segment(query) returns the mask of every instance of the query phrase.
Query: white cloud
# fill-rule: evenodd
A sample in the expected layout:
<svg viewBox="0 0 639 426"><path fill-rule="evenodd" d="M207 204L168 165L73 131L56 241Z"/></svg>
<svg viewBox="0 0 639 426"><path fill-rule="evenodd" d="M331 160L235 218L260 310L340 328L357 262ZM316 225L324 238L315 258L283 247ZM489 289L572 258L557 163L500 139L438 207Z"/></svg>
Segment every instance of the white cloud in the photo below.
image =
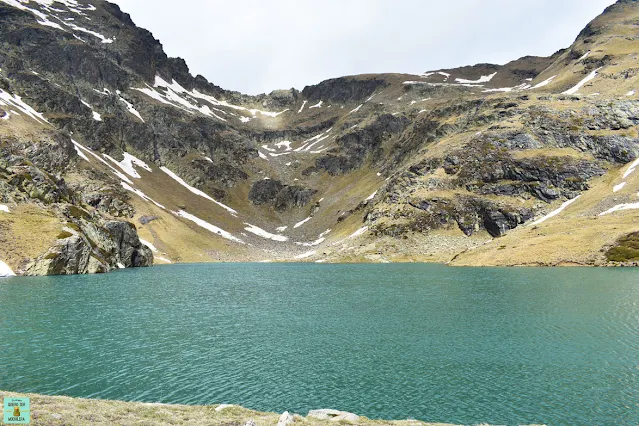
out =
<svg viewBox="0 0 639 426"><path fill-rule="evenodd" d="M391 72L421 73L427 70L473 64L482 62L503 63L525 55L550 55L561 48L568 47L582 28L614 0L460 0L445 2L414 0L192 0L178 4L168 0L115 0L139 26L149 29L163 43L168 55L184 57L194 74L202 74L215 84L227 89L253 94L289 87L301 88L328 78L362 73Z"/></svg>

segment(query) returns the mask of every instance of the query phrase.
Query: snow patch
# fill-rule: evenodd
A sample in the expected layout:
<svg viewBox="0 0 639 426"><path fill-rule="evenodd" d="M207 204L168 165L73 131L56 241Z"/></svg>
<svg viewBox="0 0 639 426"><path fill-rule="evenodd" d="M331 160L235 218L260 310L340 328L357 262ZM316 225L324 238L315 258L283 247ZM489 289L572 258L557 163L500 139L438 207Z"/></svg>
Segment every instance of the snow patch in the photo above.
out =
<svg viewBox="0 0 639 426"><path fill-rule="evenodd" d="M151 202L161 209L165 209L165 208L162 204L158 203L154 200L147 196L146 194L139 190L132 187L132 186L125 182L121 182L121 186L126 190L134 193L144 200Z"/></svg>
<svg viewBox="0 0 639 426"><path fill-rule="evenodd" d="M308 102L306 99L304 102L303 100L303 103L301 107L298 111L298 114L301 113L305 106Z"/></svg>
<svg viewBox="0 0 639 426"><path fill-rule="evenodd" d="M134 165L142 168L151 173L151 169L145 162L126 152L123 152L123 160L119 162L114 159L110 156L106 154L103 154L105 157L117 165L128 175L139 180L141 177L135 169Z"/></svg>
<svg viewBox="0 0 639 426"><path fill-rule="evenodd" d="M635 91L633 90L632 90L625 95L628 97L630 97L635 95Z"/></svg>
<svg viewBox="0 0 639 426"><path fill-rule="evenodd" d="M305 259L311 257L317 253L316 251L311 251L304 253L294 257L294 259L299 259L297 260Z"/></svg>
<svg viewBox="0 0 639 426"><path fill-rule="evenodd" d="M261 237L275 241L283 242L288 241L289 238L285 236L270 233L254 225L247 223L244 224L248 226L244 228L245 230Z"/></svg>
<svg viewBox="0 0 639 426"><path fill-rule="evenodd" d="M360 104L359 106L349 112L349 114L351 114L359 111L363 105L364 104Z"/></svg>
<svg viewBox="0 0 639 426"><path fill-rule="evenodd" d="M323 101L321 100L316 104L314 105L309 107L309 109L317 108L321 108L321 107L323 103Z"/></svg>
<svg viewBox="0 0 639 426"><path fill-rule="evenodd" d="M348 239L352 239L362 235L368 231L368 226L364 226L356 231L348 237L346 238Z"/></svg>
<svg viewBox="0 0 639 426"><path fill-rule="evenodd" d="M74 144L74 147L76 152L80 157L88 162L90 162L89 158L88 157L78 146Z"/></svg>
<svg viewBox="0 0 639 426"><path fill-rule="evenodd" d="M374 198L377 194L378 191L375 191L374 193L369 196L369 197L365 199L365 201L369 201L374 199Z"/></svg>
<svg viewBox="0 0 639 426"><path fill-rule="evenodd" d="M576 85L572 88L562 93L563 94L574 94L578 92L585 84L593 79L597 76L598 72L602 67L599 67L593 71Z"/></svg>
<svg viewBox="0 0 639 426"><path fill-rule="evenodd" d="M294 225L294 229L298 228L305 224L307 222L311 220L313 218L311 217L307 217L307 218L299 222Z"/></svg>
<svg viewBox="0 0 639 426"><path fill-rule="evenodd" d="M200 190L191 186L178 176L170 170L163 165L160 169L191 192L202 197L207 199L226 210L234 216L237 216L237 211L219 202L211 197L207 194Z"/></svg>
<svg viewBox="0 0 639 426"><path fill-rule="evenodd" d="M4 262L0 260L0 277L5 277L14 276L16 275L8 265Z"/></svg>
<svg viewBox="0 0 639 426"><path fill-rule="evenodd" d="M145 121L141 116L139 112L135 109L131 103L127 101L123 98L119 96L119 100L123 102L125 104L128 111L130 113L134 115L139 118L142 122L146 122Z"/></svg>
<svg viewBox="0 0 639 426"><path fill-rule="evenodd" d="M551 83L557 76L558 75L555 75L537 84L531 88L531 90L540 88L545 86Z"/></svg>
<svg viewBox="0 0 639 426"><path fill-rule="evenodd" d="M10 210L8 206L6 205L0 204L0 212L9 213L10 213Z"/></svg>
<svg viewBox="0 0 639 426"><path fill-rule="evenodd" d="M0 106L7 106L14 107L21 111L30 117L39 122L48 124L48 122L42 115L36 111L31 107L22 101L21 97L17 95L12 95L5 91L0 88Z"/></svg>
<svg viewBox="0 0 639 426"><path fill-rule="evenodd" d="M578 196L565 202L557 209L536 221L530 224L530 226L534 226L540 224L545 221L559 214L564 210L570 205L576 201L582 196L580 195Z"/></svg>
<svg viewBox="0 0 639 426"><path fill-rule="evenodd" d="M158 251L158 249L151 243L145 240L141 239L140 238L140 242L148 247L153 251L151 252L157 253Z"/></svg>
<svg viewBox="0 0 639 426"><path fill-rule="evenodd" d="M623 182L619 184L614 186L613 189L613 193L615 193L619 191L625 187L626 183L627 182Z"/></svg>
<svg viewBox="0 0 639 426"><path fill-rule="evenodd" d="M485 76L481 76L479 79L475 80L471 80L456 78L455 81L462 84L479 84L483 83L490 82L495 75L498 73L496 71L495 73Z"/></svg>
<svg viewBox="0 0 639 426"><path fill-rule="evenodd" d="M624 179L631 175L636 169L639 165L639 158L638 158L632 162L627 170L624 174L623 177Z"/></svg>
<svg viewBox="0 0 639 426"><path fill-rule="evenodd" d="M213 233L221 236L226 239L239 243L244 244L244 241L234 236L230 233L195 216L182 210L177 211L179 212L172 212L178 216L184 218L193 222L199 226Z"/></svg>
<svg viewBox="0 0 639 426"><path fill-rule="evenodd" d="M577 58L577 62L579 62L585 59L590 55L591 51L590 50L588 51L582 56L578 59Z"/></svg>
<svg viewBox="0 0 639 426"><path fill-rule="evenodd" d="M602 216L607 215L613 213L617 211L620 211L632 209L639 209L639 203L628 203L626 204L619 204L608 210L599 214L599 216Z"/></svg>

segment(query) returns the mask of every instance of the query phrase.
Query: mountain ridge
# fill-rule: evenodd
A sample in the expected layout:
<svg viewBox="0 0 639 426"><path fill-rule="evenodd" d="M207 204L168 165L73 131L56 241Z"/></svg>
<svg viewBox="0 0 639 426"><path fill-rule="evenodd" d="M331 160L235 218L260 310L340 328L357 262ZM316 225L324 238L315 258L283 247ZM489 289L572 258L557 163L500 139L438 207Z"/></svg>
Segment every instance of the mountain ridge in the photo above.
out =
<svg viewBox="0 0 639 426"><path fill-rule="evenodd" d="M596 192L639 155L636 57L638 8L635 0L619 1L590 23L572 45L547 58L526 56L501 66L486 64L414 74L366 74L326 80L315 85L254 96L224 90L200 76L192 76L184 59L168 57L151 33L140 28L116 5L104 1L0 1L0 82L0 147L11 153L0 162L0 200L11 212L0 214L0 222L11 236L0 256L18 273L36 274L98 272L150 263L131 260L132 251L159 262L240 260L347 261L440 261L467 264L608 264L607 250L637 230L630 219L631 208L613 213L619 223L606 223L598 238L589 237L585 252L557 249L516 259L534 238L520 236L545 225L527 226L559 204ZM22 209L35 217L46 216L52 230L42 238L52 247L43 253L43 244L30 244L28 250L16 251L21 229L32 227L12 212ZM607 195L590 214L596 216L615 206L634 204L628 190L635 185L631 178L612 197L626 197L614 206ZM123 240L110 229L129 229L117 224L133 220L144 244L129 235L123 248L112 242ZM43 178L25 185L24 167ZM82 267L63 268L80 255ZM29 141L46 152L30 152ZM70 251L71 237L81 248Z"/></svg>

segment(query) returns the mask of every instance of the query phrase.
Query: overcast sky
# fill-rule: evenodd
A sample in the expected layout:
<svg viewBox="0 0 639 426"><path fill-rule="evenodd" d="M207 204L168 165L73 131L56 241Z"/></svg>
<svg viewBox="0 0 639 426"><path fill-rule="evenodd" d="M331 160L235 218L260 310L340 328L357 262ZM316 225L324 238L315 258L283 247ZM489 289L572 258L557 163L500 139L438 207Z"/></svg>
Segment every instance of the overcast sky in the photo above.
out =
<svg viewBox="0 0 639 426"><path fill-rule="evenodd" d="M193 75L202 74L211 82L224 88L250 94L267 93L275 89L301 88L328 78L365 73L394 72L419 73L429 70L486 62L501 64L526 55L549 55L571 44L587 23L603 11L614 0L279 0L111 0L119 4L124 11L130 13L136 24L149 30L160 40L169 56L180 56L186 60Z"/></svg>

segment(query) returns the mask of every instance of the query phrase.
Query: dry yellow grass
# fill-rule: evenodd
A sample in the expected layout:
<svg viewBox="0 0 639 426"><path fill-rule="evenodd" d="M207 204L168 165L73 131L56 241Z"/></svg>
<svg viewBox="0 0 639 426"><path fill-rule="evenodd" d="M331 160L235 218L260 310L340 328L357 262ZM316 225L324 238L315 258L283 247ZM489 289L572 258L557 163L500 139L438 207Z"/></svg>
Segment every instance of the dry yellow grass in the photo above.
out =
<svg viewBox="0 0 639 426"><path fill-rule="evenodd" d="M273 426L277 424L280 414L254 411L235 406L215 412L216 405L204 406L172 405L72 398L60 396L48 396L33 394L22 394L0 391L0 397L29 397L31 405L31 425L44 426L126 425L153 426L159 425L220 426L242 426L251 420L257 426ZM444 424L428 423L413 420L395 421L372 420L362 417L356 422L339 422L296 416L292 426L312 426L348 424L370 426L445 426Z"/></svg>
<svg viewBox="0 0 639 426"><path fill-rule="evenodd" d="M63 226L62 222L51 212L41 208L34 204L23 204L16 206L9 205L11 213L0 212L0 259L9 265L16 272L25 267L30 260L44 254L55 242Z"/></svg>

